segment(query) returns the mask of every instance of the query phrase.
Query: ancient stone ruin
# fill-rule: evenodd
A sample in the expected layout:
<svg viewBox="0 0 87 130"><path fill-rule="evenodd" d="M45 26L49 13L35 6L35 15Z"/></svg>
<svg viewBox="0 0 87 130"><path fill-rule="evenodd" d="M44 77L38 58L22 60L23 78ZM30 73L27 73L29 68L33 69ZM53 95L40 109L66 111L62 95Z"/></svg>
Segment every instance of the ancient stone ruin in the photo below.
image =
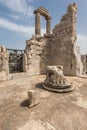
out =
<svg viewBox="0 0 87 130"><path fill-rule="evenodd" d="M33 35L31 39L26 41L26 46L24 51L22 50L7 49L3 46L0 46L0 81L8 79L9 73L13 72L11 80L9 81L0 82L0 130L87 130L87 75L82 75L82 70L87 73L87 55L82 55L82 63L79 49L76 45L77 34L76 33L76 20L77 6L74 2L73 4L68 5L66 14L62 16L60 22L54 27L51 32L51 17L47 9L41 7L34 11L35 17L35 35ZM46 21L46 33L41 37L40 17L41 15L45 17ZM68 92L74 90L74 85L76 89L73 93L61 93L63 92ZM23 71L22 70L26 73L20 73L19 75L19 70ZM46 75L35 75L38 74L45 74ZM57 94L53 92L62 92ZM80 74L81 76L75 76ZM70 76L65 76L66 75L72 75ZM45 89L48 90L50 91L45 91ZM15 74L16 70L18 72Z"/></svg>
<svg viewBox="0 0 87 130"><path fill-rule="evenodd" d="M40 8L34 11L35 17L35 33L34 37L33 35L31 39L26 41L26 45L24 59L24 63L25 63L23 67L25 72L29 72L30 76L32 74L41 74L46 72L46 68L49 61L49 59L48 61L49 56L47 56L47 49L49 47L49 43L47 48L47 42L50 39L44 36L43 38L41 35L40 19L40 15L44 16L46 20L46 34L44 35L48 36L47 35L49 36L51 32L51 17L48 11L48 10L43 7L40 7Z"/></svg>
<svg viewBox="0 0 87 130"><path fill-rule="evenodd" d="M5 47L4 46L0 46L0 81L6 80L9 74L9 70L8 61L8 53Z"/></svg>
<svg viewBox="0 0 87 130"><path fill-rule="evenodd" d="M63 66L48 66L47 69L46 79L45 80L43 86L45 89L55 92L68 92L73 90L74 88L74 86L72 85L73 84L68 82L63 74Z"/></svg>
<svg viewBox="0 0 87 130"><path fill-rule="evenodd" d="M87 54L83 54L85 55L81 55L81 60L83 64L83 74L87 74Z"/></svg>
<svg viewBox="0 0 87 130"><path fill-rule="evenodd" d="M7 49L9 56L9 73L18 73L23 72L23 60L24 50L14 49L7 48Z"/></svg>
<svg viewBox="0 0 87 130"><path fill-rule="evenodd" d="M31 39L26 41L26 46L23 54L19 55L19 52L17 56L16 54L17 59L15 59L15 55L16 53L15 54L11 53L11 57L13 54L13 56L15 60L14 66L15 67L11 69L14 70L14 68L18 68L22 71L26 72L30 75L43 74L45 74L47 69L47 66L55 66L59 65L64 67L63 68L64 75L70 75L72 76L81 75L83 71L83 65L81 61L81 57L79 49L76 45L77 34L76 33L76 22L77 18L76 17L77 10L77 6L74 2L73 4L71 4L67 7L67 11L65 15L63 15L59 23L51 30L51 20L52 20L51 16L49 12L46 8L42 7L39 8L34 11L35 17L35 35L33 35ZM13 60L11 64L10 65L10 60L12 60L12 58L9 58L8 60L8 54L5 47L1 46L3 47L0 47L0 57L1 62L0 71L0 79L2 80L4 76L1 75L5 75L7 76L9 72L9 67L10 69L13 65ZM45 17L46 23L46 32L43 37L42 35L41 37L41 29L40 16L41 16Z"/></svg>
<svg viewBox="0 0 87 130"><path fill-rule="evenodd" d="M28 92L28 96L29 108L34 106L40 103L40 99L39 94L37 91L33 90L29 90Z"/></svg>
<svg viewBox="0 0 87 130"><path fill-rule="evenodd" d="M35 17L35 35L41 35L41 28L40 19L40 15L44 16L46 20L46 34L50 34L51 32L51 19L52 19L47 9L43 7L42 7L38 8L38 9L34 11Z"/></svg>
<svg viewBox="0 0 87 130"><path fill-rule="evenodd" d="M30 75L35 74L41 74L46 73L47 67L47 66L54 65L59 65L63 66L63 69L64 75L73 75L71 76L82 75L83 65L81 61L81 57L80 52L76 45L77 34L76 33L76 22L77 18L76 17L77 10L77 6L74 2L73 4L71 4L67 7L67 11L65 15L63 15L60 21L53 29L51 35L51 17L47 9L41 7L34 11L35 17L35 35L33 35L31 39L26 41L26 45L24 57L24 65L23 67L25 72L28 72ZM46 20L46 34L43 35L45 36L41 36L40 17L40 15L44 16Z"/></svg>
<svg viewBox="0 0 87 130"><path fill-rule="evenodd" d="M77 46L76 45L76 38L77 40L76 31L76 20L77 6L74 2L73 4L70 4L67 8L67 12L66 14L62 16L60 23L55 26L53 30L53 38L52 38L54 45L52 44L51 63L63 65L64 69L64 74L67 75L78 75L82 74L82 72L83 66L82 66L80 53Z"/></svg>

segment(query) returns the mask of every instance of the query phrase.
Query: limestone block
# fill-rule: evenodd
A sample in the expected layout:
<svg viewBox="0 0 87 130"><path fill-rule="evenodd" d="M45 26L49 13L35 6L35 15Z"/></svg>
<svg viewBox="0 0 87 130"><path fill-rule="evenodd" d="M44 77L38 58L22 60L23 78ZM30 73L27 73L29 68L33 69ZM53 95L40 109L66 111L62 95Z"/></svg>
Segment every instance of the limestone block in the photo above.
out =
<svg viewBox="0 0 87 130"><path fill-rule="evenodd" d="M40 103L40 99L39 94L36 90L29 90L28 93L28 98L29 104L29 108L34 106Z"/></svg>

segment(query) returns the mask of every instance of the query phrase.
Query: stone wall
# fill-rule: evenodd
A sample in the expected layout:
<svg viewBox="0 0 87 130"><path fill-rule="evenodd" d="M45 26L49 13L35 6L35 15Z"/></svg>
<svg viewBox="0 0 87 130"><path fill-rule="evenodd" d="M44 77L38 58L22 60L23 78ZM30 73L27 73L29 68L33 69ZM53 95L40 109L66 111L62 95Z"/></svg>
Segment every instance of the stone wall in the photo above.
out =
<svg viewBox="0 0 87 130"><path fill-rule="evenodd" d="M45 73L47 65L59 65L63 66L64 70L64 75L73 75L73 76L82 74L83 65L81 61L81 57L79 49L76 45L76 38L77 40L76 31L76 20L77 6L74 2L73 4L70 4L67 8L67 12L66 14L62 16L60 23L55 26L52 32L52 34L47 34L42 37L40 36L33 36L32 39L31 39L26 42L26 46L24 58L24 71L29 72L29 74L34 74Z"/></svg>
<svg viewBox="0 0 87 130"><path fill-rule="evenodd" d="M46 72L46 67L48 63L48 59L46 55L47 53L47 49L46 45L47 39L44 37L37 37L33 36L32 39L31 39L27 41L26 40L26 45L24 57L24 64L23 69L25 72L29 72L29 74L41 74Z"/></svg>
<svg viewBox="0 0 87 130"><path fill-rule="evenodd" d="M0 46L0 81L6 80L9 73L8 59L8 54L6 48L4 46Z"/></svg>
<svg viewBox="0 0 87 130"><path fill-rule="evenodd" d="M67 75L78 75L82 74L82 70L83 66L82 68L81 58L80 54L79 49L76 45L76 38L77 40L76 33L76 17L77 7L75 3L71 4L70 4L67 9L67 13L66 14L62 16L60 23L55 26L53 30L53 37L51 41L51 49L52 47L51 54L52 54L51 57L51 61L52 65L62 65L64 68L64 74Z"/></svg>

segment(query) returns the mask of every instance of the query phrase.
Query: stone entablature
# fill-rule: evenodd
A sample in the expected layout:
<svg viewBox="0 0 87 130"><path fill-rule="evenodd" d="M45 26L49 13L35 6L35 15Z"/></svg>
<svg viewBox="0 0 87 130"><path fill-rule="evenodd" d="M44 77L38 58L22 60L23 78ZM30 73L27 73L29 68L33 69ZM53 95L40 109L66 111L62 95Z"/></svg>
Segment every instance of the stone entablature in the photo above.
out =
<svg viewBox="0 0 87 130"><path fill-rule="evenodd" d="M43 16L47 18L51 18L49 11L45 8L44 7L40 7L33 12L36 13L34 14L39 13Z"/></svg>

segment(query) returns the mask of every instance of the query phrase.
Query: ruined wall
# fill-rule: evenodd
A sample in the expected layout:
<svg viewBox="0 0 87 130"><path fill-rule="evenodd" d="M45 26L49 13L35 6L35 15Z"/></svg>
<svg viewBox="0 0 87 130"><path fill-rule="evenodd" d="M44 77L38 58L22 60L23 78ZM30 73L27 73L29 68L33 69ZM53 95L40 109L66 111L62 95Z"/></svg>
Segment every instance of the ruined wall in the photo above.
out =
<svg viewBox="0 0 87 130"><path fill-rule="evenodd" d="M6 80L9 73L8 59L8 54L6 48L4 46L0 46L0 81L5 80Z"/></svg>
<svg viewBox="0 0 87 130"><path fill-rule="evenodd" d="M67 75L78 75L82 73L82 67L81 58L79 50L76 45L76 17L77 7L75 3L71 4L70 4L67 9L67 13L64 15L63 15L61 20L60 23L55 26L53 30L53 37L51 42L50 40L51 44L51 49L52 47L51 54L52 54L51 57L51 61L52 65L63 65L64 69L64 74Z"/></svg>
<svg viewBox="0 0 87 130"><path fill-rule="evenodd" d="M46 72L46 68L48 63L48 59L46 55L47 51L47 49L46 45L47 39L44 37L37 37L33 36L32 39L27 41L26 44L25 52L24 57L24 64L23 69L25 72L29 72L29 74L41 74Z"/></svg>
<svg viewBox="0 0 87 130"><path fill-rule="evenodd" d="M62 16L60 23L55 26L52 32L52 34L48 35L47 33L44 37L38 36L33 36L32 39L31 39L26 42L26 46L24 58L24 71L29 72L29 74L34 74L45 73L46 71L47 65L59 65L63 66L64 70L64 74L67 75L73 75L73 76L82 74L83 65L82 65L80 52L78 47L76 45L76 38L77 40L76 33L76 20L77 6L74 2L73 4L70 4L67 9L67 13L66 14Z"/></svg>

